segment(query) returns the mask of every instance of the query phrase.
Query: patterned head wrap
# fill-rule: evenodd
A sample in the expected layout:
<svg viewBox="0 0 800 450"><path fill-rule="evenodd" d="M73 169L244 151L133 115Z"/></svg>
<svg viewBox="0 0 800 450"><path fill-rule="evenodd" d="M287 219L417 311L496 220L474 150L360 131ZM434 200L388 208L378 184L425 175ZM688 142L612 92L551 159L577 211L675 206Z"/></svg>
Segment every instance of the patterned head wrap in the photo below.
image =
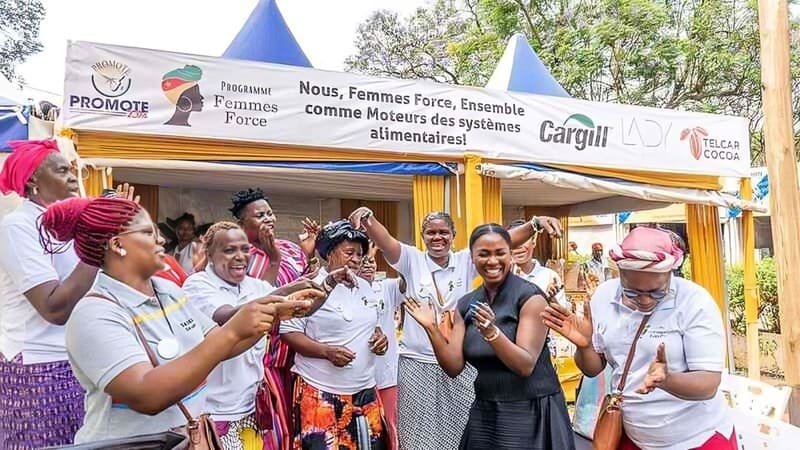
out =
<svg viewBox="0 0 800 450"><path fill-rule="evenodd" d="M173 104L177 104L180 97L185 91L197 85L202 76L202 71L198 66L192 65L187 65L182 68L176 69L166 73L162 78L161 88L168 100Z"/></svg>
<svg viewBox="0 0 800 450"><path fill-rule="evenodd" d="M0 172L0 190L4 195L14 191L21 197L26 197L26 184L45 159L52 153L60 152L54 139L43 140L11 141L9 145L13 151L11 155L7 157Z"/></svg>
<svg viewBox="0 0 800 450"><path fill-rule="evenodd" d="M364 255L367 255L369 251L369 240L366 234L359 230L354 229L348 220L337 220L339 221L329 223L323 227L316 240L316 249L322 258L327 260L329 255L333 249L341 243L347 241L352 241L360 244Z"/></svg>
<svg viewBox="0 0 800 450"><path fill-rule="evenodd" d="M653 228L639 227L631 231L625 238L620 246L611 250L610 255L621 270L625 270L660 273L667 273L680 266L683 260L683 251L675 245L670 234L662 230Z"/></svg>

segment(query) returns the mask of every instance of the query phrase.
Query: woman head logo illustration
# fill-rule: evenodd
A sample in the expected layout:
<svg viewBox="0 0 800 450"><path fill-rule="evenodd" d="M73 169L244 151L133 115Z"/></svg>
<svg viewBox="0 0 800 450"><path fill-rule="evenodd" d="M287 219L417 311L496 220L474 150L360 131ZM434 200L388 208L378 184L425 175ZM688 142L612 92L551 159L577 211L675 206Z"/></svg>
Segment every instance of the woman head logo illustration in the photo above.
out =
<svg viewBox="0 0 800 450"><path fill-rule="evenodd" d="M202 111L204 98L200 92L198 83L202 76L202 71L199 67L192 65L187 65L182 68L176 69L164 74L161 86L162 90L169 101L175 105L175 111L172 117L164 124L179 126L192 126L187 122L192 111Z"/></svg>

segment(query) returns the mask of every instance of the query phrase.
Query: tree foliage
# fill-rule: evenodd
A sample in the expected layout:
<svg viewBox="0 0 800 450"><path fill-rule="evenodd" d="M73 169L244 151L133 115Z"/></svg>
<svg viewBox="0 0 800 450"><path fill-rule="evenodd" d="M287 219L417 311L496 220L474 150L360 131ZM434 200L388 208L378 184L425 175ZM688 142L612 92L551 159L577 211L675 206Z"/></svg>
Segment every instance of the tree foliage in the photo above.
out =
<svg viewBox="0 0 800 450"><path fill-rule="evenodd" d="M434 0L405 19L390 11L377 11L360 26L356 40L357 52L346 60L346 67L354 71L382 76L429 79L455 84L484 86L510 38L515 33L522 32L553 75L572 96L582 99L745 116L751 120L754 162L761 162L761 95L757 4L752 0ZM796 93L800 92L800 55L793 50L791 64ZM792 20L793 39L797 36L798 24ZM795 111L800 110L800 95L795 95ZM800 119L796 113L795 123L800 126Z"/></svg>
<svg viewBox="0 0 800 450"><path fill-rule="evenodd" d="M24 62L28 57L42 50L42 44L39 39L39 31L40 25L45 16L45 9L40 0L0 0L0 59L0 73L10 80L17 79L16 69L17 65Z"/></svg>

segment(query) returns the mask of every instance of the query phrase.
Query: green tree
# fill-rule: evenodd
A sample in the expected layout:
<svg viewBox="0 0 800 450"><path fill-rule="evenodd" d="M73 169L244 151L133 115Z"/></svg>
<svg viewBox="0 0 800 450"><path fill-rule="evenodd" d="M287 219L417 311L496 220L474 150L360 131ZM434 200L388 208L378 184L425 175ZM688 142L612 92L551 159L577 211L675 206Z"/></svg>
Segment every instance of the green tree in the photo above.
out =
<svg viewBox="0 0 800 450"><path fill-rule="evenodd" d="M22 63L30 56L42 50L42 44L39 39L39 30L41 22L45 16L45 9L40 0L0 0L0 43L0 73L10 80L18 79L15 69L18 64Z"/></svg>
<svg viewBox="0 0 800 450"><path fill-rule="evenodd" d="M356 42L357 52L346 60L346 67L354 71L382 76L431 79L456 84L485 85L508 40L514 33L522 32L553 75L573 97L602 102L613 102L743 116L751 119L753 162L761 163L761 97L757 8L755 0L676 0L664 1L642 0L436 0L404 19L389 11L377 11L360 26ZM795 92L800 94L800 54L792 52L792 67ZM796 41L798 22L792 20L793 37ZM795 95L795 111L800 111L800 95ZM800 128L800 116L795 115L796 128Z"/></svg>

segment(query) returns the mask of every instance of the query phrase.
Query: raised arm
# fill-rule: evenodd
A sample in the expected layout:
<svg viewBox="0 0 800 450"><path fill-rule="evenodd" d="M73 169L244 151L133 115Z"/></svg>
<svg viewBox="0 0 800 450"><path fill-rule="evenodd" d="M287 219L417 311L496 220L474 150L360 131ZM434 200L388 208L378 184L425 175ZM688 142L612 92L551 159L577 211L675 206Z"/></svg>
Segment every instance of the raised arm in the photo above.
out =
<svg viewBox="0 0 800 450"><path fill-rule="evenodd" d="M511 239L511 247L515 248L523 244L530 239L540 230L547 233L554 239L562 236L561 222L557 219L552 217L541 216L539 217L534 217L528 222L523 225L510 229L509 232Z"/></svg>
<svg viewBox="0 0 800 450"><path fill-rule="evenodd" d="M80 262L68 277L62 281L54 280L40 284L26 291L24 295L42 317L49 322L58 325L64 325L78 301L86 294L91 287L97 275L98 269Z"/></svg>
<svg viewBox="0 0 800 450"><path fill-rule="evenodd" d="M425 330L431 342L437 361L448 376L455 378L462 372L465 366L465 361L463 353L463 342L465 331L465 324L460 314L456 312L451 335L449 340L443 335L437 325L436 312L431 303L421 303L413 299L407 299L404 305L407 311Z"/></svg>
<svg viewBox="0 0 800 450"><path fill-rule="evenodd" d="M401 245L399 241L390 234L383 224L380 223L374 216L373 212L369 208L361 207L351 213L349 219L355 228L363 228L370 238L381 251L385 259L390 265L394 265L399 262L401 254Z"/></svg>
<svg viewBox="0 0 800 450"><path fill-rule="evenodd" d="M541 295L534 295L526 301L521 309L517 331L515 340L510 339L494 324L495 316L489 305L481 304L476 306L474 319L477 329L488 342L500 360L519 377L527 377L532 374L541 352L544 347L548 328L540 321L540 316L544 311L547 303Z"/></svg>

